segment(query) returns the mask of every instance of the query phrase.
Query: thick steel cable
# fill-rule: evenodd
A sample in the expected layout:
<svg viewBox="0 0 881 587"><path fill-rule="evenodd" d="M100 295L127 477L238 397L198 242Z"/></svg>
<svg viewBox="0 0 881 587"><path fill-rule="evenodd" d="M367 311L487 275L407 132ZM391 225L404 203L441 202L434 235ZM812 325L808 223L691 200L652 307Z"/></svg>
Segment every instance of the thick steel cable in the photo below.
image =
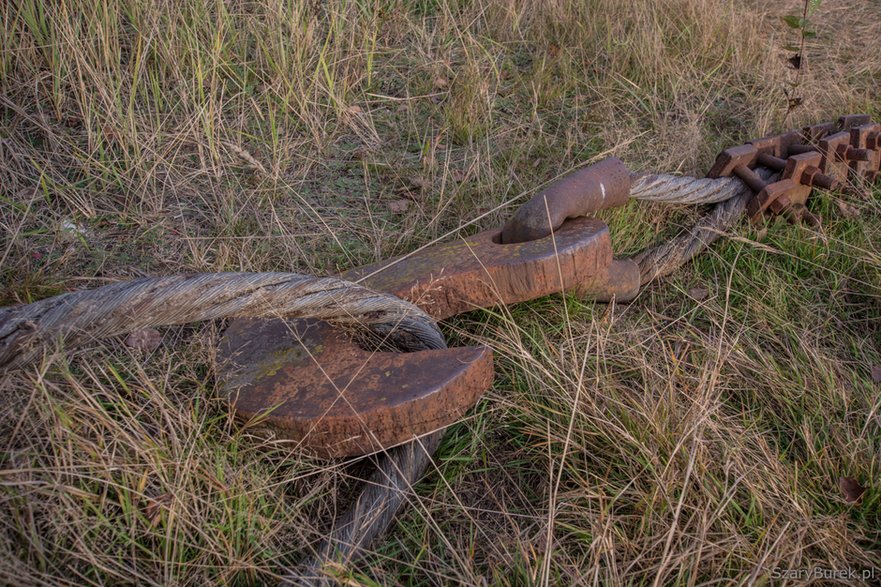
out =
<svg viewBox="0 0 881 587"><path fill-rule="evenodd" d="M686 176L678 176L667 174L644 174L633 176L630 193L630 197L635 199L672 204L694 205L705 204L712 204L726 201L741 194L745 186L741 180L735 177L709 178L697 178Z"/></svg>
<svg viewBox="0 0 881 587"><path fill-rule="evenodd" d="M631 190L631 197L642 200L676 204L698 205L703 204L715 204L712 210L698 220L691 228L668 240L629 257L639 265L641 286L674 272L722 236L742 219L747 203L754 193L738 178L699 179L688 177L659 174L635 177ZM761 167L757 172L764 180L772 180L775 173Z"/></svg>
<svg viewBox="0 0 881 587"><path fill-rule="evenodd" d="M56 342L70 349L92 340L126 333L136 329L231 317L262 317L313 318L348 326L359 325L380 335L403 351L446 348L445 342L434 320L413 304L337 278L322 278L290 273L217 273L140 279L62 295L25 305L0 308L0 371L23 366L39 358L44 348ZM365 548L389 526L402 506L411 487L424 473L443 436L442 429L415 441L379 453L375 458L376 468L347 512L335 522L329 538L320 545L314 556L296 571L284 570L286 584L313 584L322 581L320 567L329 560L348 562L362 555Z"/></svg>
<svg viewBox="0 0 881 587"><path fill-rule="evenodd" d="M354 503L334 524L329 537L321 542L314 555L297 568L286 570L280 586L332 585L337 582L321 568L330 563L337 563L343 567L362 556L370 543L388 528L411 494L413 485L421 478L432 461L432 456L442 441L445 431L439 430L413 441L378 454L376 460L376 468L369 478L364 481L365 486Z"/></svg>
<svg viewBox="0 0 881 587"><path fill-rule="evenodd" d="M292 273L215 273L139 279L57 296L26 305L0 308L0 371L21 366L38 358L47 344L59 342L69 349L91 340L127 333L137 329L232 317L308 317L348 326L363 326L383 336L403 350L414 348L445 348L443 338L433 319L409 302L337 278L327 277L322 278Z"/></svg>

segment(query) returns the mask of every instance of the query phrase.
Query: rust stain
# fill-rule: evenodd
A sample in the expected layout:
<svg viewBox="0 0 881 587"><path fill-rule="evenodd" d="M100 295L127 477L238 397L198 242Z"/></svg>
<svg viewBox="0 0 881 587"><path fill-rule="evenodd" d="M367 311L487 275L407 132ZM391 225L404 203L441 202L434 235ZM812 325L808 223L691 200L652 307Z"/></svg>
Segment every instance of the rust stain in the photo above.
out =
<svg viewBox="0 0 881 587"><path fill-rule="evenodd" d="M365 352L345 335L322 322L307 320L235 320L226 331L218 353L223 391L241 419L259 417L283 437L298 441L303 449L319 456L334 457L360 455L391 447L450 424L461 418L491 384L493 379L492 352L486 347L465 347L410 353ZM632 261L614 260L607 226L596 219L579 218L566 221L553 235L533 241L502 245L498 230L483 232L468 239L435 245L399 261L394 259L347 272L341 276L352 281L364 277L363 285L408 299L438 320L477 308L520 302L562 291L606 299L617 294L621 300L636 294L639 284L639 270Z"/></svg>

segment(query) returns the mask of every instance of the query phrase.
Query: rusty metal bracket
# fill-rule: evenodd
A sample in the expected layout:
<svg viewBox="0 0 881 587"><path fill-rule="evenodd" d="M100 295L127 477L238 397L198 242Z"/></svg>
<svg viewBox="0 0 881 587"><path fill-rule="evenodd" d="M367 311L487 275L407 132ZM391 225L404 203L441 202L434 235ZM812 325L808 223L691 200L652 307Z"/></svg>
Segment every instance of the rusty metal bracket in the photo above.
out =
<svg viewBox="0 0 881 587"><path fill-rule="evenodd" d="M756 193L747 206L747 214L753 222L783 214L792 222L812 217L807 211L806 204L813 188L834 189L849 179L862 178L874 181L881 177L881 125L873 123L865 113L841 116L837 122L827 122L805 127L799 131L793 131L752 140L745 144L727 149L719 155L706 177L738 176ZM758 167L765 167L781 173L777 182L766 182L754 171Z"/></svg>
<svg viewBox="0 0 881 587"><path fill-rule="evenodd" d="M822 138L818 141L820 154L822 152L821 168L824 173L834 178L840 182L847 182L849 175L850 164L850 159L844 155L849 155L850 143L850 134L847 130L829 134Z"/></svg>
<svg viewBox="0 0 881 587"><path fill-rule="evenodd" d="M403 354L365 350L346 336L319 322L298 320L235 320L227 330L217 353L222 392L233 406L238 417L271 427L281 437L297 441L305 451L328 458L365 454L388 448L456 422L492 383L492 352L484 347L466 347ZM503 231L497 229L425 248L410 255L351 270L341 277L411 301L438 320L463 312L524 301L562 291L603 300L630 300L637 294L641 280L638 265L629 259L614 259L608 226L593 218L564 219L579 208L566 204L562 224L545 237L503 245ZM629 174L619 161L590 167L549 187L545 194L564 194L568 199L581 189L591 207L618 202L624 180L629 193Z"/></svg>
<svg viewBox="0 0 881 587"><path fill-rule="evenodd" d="M784 159L778 155L788 152L789 146L795 142L794 135L790 134L760 139L755 142L727 149L719 155L707 177L736 176L745 182L756 195L747 204L747 214L753 222L760 221L767 209L774 213L781 213L794 204L805 204L812 187L801 184L803 171L810 163L819 163L819 154L807 154L799 157L811 157L806 161L802 162L792 158ZM767 182L758 175L754 168L761 165L783 172L779 181ZM816 181L816 173L810 179Z"/></svg>
<svg viewBox="0 0 881 587"><path fill-rule="evenodd" d="M785 159L789 156L791 147L795 145L804 143L804 137L802 133L798 131L790 131L782 134L768 136L761 138L752 140L747 142L756 148L759 155L765 154L773 157Z"/></svg>
<svg viewBox="0 0 881 587"><path fill-rule="evenodd" d="M747 214L751 221L756 222L760 221L763 214L769 209L773 216L786 214L792 222L801 220L806 212L806 203L814 185L821 185L829 190L836 186L835 180L821 173L819 167L822 157L818 152L808 152L803 154L793 155L787 158L779 181L767 184L747 205Z"/></svg>
<svg viewBox="0 0 881 587"><path fill-rule="evenodd" d="M858 152L865 152L866 156L864 159L856 159L851 162L851 172L854 177L864 179L870 182L875 182L879 177L881 170L881 124L873 123L868 123L850 128L851 146Z"/></svg>

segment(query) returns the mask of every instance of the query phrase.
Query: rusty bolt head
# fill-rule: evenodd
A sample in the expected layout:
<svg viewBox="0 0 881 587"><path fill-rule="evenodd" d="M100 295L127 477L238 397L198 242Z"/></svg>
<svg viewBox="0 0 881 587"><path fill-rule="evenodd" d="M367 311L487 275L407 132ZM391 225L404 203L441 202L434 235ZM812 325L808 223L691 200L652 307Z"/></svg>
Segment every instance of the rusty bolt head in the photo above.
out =
<svg viewBox="0 0 881 587"><path fill-rule="evenodd" d="M836 156L842 161L848 162L861 161L869 161L871 154L868 149L856 148L850 145L838 145L836 149Z"/></svg>
<svg viewBox="0 0 881 587"><path fill-rule="evenodd" d="M792 203L796 203L805 204L812 190L811 185L806 180L815 179L815 174L811 173L810 168L818 168L822 160L822 155L818 152L813 151L805 153L793 155L788 158L786 162L786 167L782 175L782 179L790 178L798 184L798 185L786 194Z"/></svg>
<svg viewBox="0 0 881 587"><path fill-rule="evenodd" d="M787 202L792 202L788 194L797 194L801 186L792 179L787 178L779 181L767 184L764 189L760 192L748 202L746 211L748 216L752 222L757 223L761 221L764 212L777 200L785 197Z"/></svg>
<svg viewBox="0 0 881 587"><path fill-rule="evenodd" d="M779 215L792 206L792 203L785 194L772 201L768 208L774 215Z"/></svg>
<svg viewBox="0 0 881 587"><path fill-rule="evenodd" d="M832 190L837 189L839 182L835 179L827 175L823 174L821 170L817 167L809 164L802 172L799 182L803 185L809 186L813 186L828 190Z"/></svg>

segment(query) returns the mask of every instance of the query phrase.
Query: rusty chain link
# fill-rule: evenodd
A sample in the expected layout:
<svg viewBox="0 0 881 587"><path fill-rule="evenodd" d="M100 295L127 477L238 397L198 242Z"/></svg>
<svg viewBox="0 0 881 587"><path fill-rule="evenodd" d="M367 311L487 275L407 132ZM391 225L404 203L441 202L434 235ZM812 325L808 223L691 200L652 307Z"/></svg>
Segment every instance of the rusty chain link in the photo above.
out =
<svg viewBox="0 0 881 587"><path fill-rule="evenodd" d="M806 202L814 187L829 189L864 181L874 182L881 178L881 124L873 122L868 114L854 114L840 117L836 122L821 123L798 130L752 140L742 145L726 149L719 154L707 177L714 178L733 176L740 178L753 193L746 206L746 213L752 222L783 215L791 222L805 221L815 223L819 220L807 211ZM781 173L777 180L769 183L755 173L760 166Z"/></svg>

